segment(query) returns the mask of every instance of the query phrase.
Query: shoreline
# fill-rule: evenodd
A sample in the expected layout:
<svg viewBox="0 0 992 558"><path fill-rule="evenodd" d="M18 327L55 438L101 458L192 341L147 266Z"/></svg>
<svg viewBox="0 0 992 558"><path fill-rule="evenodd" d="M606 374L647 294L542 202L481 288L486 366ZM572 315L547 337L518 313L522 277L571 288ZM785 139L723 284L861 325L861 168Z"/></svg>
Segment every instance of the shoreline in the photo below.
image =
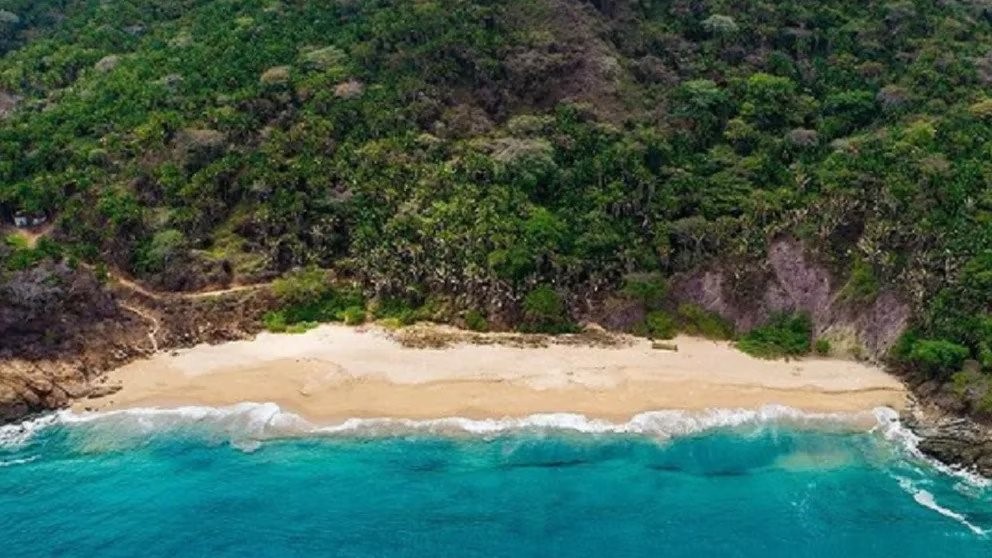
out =
<svg viewBox="0 0 992 558"><path fill-rule="evenodd" d="M422 325L456 340L444 348L412 348L404 346L387 331L375 326L323 325L302 334L261 334L251 340L197 346L136 361L108 373L108 382L122 386L114 393L74 403L74 411L195 406L222 407L244 402L271 402L316 424L339 423L350 418L391 418L419 420L452 417L475 419L517 418L546 413L572 413L619 423L641 413L660 410L757 409L774 404L817 413L854 413L885 406L900 411L906 408L908 391L899 380L878 368L863 363L817 358L788 361L767 361L748 356L727 343L687 337L674 339L678 352L653 349L649 340L625 336L614 346L582 345L554 341L534 346L506 345L498 334L486 334L484 344L461 341L450 327Z"/></svg>

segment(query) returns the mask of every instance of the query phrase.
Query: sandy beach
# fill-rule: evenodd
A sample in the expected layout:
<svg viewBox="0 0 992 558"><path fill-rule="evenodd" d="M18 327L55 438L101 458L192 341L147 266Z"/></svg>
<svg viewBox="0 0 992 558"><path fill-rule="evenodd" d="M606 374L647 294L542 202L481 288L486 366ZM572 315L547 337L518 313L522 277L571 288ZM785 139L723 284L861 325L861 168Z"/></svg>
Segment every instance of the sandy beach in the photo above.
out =
<svg viewBox="0 0 992 558"><path fill-rule="evenodd" d="M899 381L878 368L857 362L814 358L790 361L766 361L747 356L726 343L686 337L676 338L677 351L655 350L647 340L632 338L617 346L582 346L555 343L537 347L460 343L441 349L406 348L381 328L325 325L302 334L262 334L252 340L212 346L204 345L135 362L110 373L109 381L123 385L121 390L109 396L77 402L76 410L101 410L192 405L223 406L247 401L272 402L317 423L331 423L354 417L434 418L439 417L500 418L552 412L571 412L612 420L623 420L645 411L665 409L754 408L775 403L813 412L856 412L883 406L903 408L907 393Z"/></svg>

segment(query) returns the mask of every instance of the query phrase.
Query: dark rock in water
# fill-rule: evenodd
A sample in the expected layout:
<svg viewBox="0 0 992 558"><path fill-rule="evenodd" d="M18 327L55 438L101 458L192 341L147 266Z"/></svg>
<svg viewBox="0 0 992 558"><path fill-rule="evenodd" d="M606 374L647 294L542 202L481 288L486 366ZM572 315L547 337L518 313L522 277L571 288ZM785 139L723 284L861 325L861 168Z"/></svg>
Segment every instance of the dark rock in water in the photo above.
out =
<svg viewBox="0 0 992 558"><path fill-rule="evenodd" d="M986 477L992 477L992 427L961 416L953 416L932 407L913 406L902 417L903 423L921 438L917 447L921 452L942 462L974 471Z"/></svg>

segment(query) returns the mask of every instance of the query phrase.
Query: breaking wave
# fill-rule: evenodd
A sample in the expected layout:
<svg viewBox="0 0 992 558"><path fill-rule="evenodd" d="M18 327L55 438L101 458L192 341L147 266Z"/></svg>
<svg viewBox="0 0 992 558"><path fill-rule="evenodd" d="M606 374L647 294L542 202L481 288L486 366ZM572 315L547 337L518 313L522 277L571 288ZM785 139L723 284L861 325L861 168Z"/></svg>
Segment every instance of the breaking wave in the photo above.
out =
<svg viewBox="0 0 992 558"><path fill-rule="evenodd" d="M641 413L624 422L613 422L570 413L536 414L521 418L479 419L452 417L424 420L385 418L353 418L334 425L315 424L272 403L249 403L224 407L144 408L103 412L55 412L20 424L0 426L0 467L11 467L28 463L36 458L17 455L17 451L47 430L59 427L68 435L81 435L86 450L126 449L157 435L167 436L177 431L188 432L231 445L247 453L256 450L267 440L307 437L348 438L415 436L466 436L492 438L515 433L605 435L633 435L661 441L718 430L730 430L746 436L779 427L845 433L867 433L885 441L903 457L900 474L889 474L916 503L957 522L981 537L989 533L973 523L966 516L940 504L933 493L923 488L926 483L911 477L927 478L923 464L958 480L959 484L983 489L992 485L992 481L973 473L938 462L923 455L918 449L919 438L901 423L897 412L886 407L863 413L809 413L785 406L767 406L757 409L713 409L702 411L663 410ZM5 461L3 453L14 451Z"/></svg>
<svg viewBox="0 0 992 558"><path fill-rule="evenodd" d="M95 428L113 437L140 437L182 428L198 429L215 437L225 438L240 449L253 450L264 440L312 436L335 437L381 437L411 435L474 436L495 436L517 432L542 433L629 434L664 440L719 429L758 429L771 426L844 431L866 431L880 436L898 447L914 460L928 463L939 471L977 487L992 487L992 481L974 473L933 460L918 450L919 437L901 423L895 410L884 407L861 413L811 413L780 405L770 405L755 409L712 409L701 411L664 410L639 413L626 422L613 422L572 413L547 413L518 418L476 419L453 417L420 420L393 418L352 418L335 425L317 425L272 403L246 402L224 407L189 406L173 408L141 408L100 412L59 411L21 423L0 427L0 448L20 447L46 428L60 425Z"/></svg>
<svg viewBox="0 0 992 558"><path fill-rule="evenodd" d="M516 432L569 432L593 434L635 434L661 439L690 435L714 429L769 426L773 425L851 431L871 424L890 432L897 416L894 411L882 408L866 413L808 413L784 406L766 406L755 410L741 409L714 409L702 411L663 410L641 413L624 422L613 422L571 413L536 414L521 418L479 419L452 417L424 420L389 418L353 418L336 425L317 425L272 403L247 402L225 407L191 406L165 409L145 408L99 412L60 411L19 424L0 427L0 447L11 447L23 445L42 430L56 425L92 427L111 430L118 434L147 434L179 428L200 427L234 438L260 440L305 436L392 436L412 434L445 435L497 435Z"/></svg>

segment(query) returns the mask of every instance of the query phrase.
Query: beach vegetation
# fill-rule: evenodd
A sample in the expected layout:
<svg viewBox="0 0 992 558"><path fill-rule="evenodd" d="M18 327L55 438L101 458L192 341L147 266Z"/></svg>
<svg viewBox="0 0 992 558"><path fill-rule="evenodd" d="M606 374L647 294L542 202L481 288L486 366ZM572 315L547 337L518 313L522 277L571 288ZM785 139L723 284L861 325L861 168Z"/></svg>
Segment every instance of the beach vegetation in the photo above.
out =
<svg viewBox="0 0 992 558"><path fill-rule="evenodd" d="M547 285L542 285L530 291L523 300L523 311L524 315L521 330L527 332L552 333L568 333L577 331L577 326L569 320L563 299L553 288Z"/></svg>
<svg viewBox="0 0 992 558"><path fill-rule="evenodd" d="M679 333L679 326L675 319L667 312L660 310L655 310L648 313L645 320L645 326L646 334L649 338L654 339L668 340L673 338Z"/></svg>
<svg viewBox="0 0 992 558"><path fill-rule="evenodd" d="M297 334L304 333L312 329L316 328L319 324L318 322L308 321L301 321L303 322L298 322L287 325L285 333L293 334Z"/></svg>
<svg viewBox="0 0 992 558"><path fill-rule="evenodd" d="M696 304L685 303L678 306L676 319L679 331L688 335L697 336L713 340L729 340L735 337L735 329L732 323L714 312L709 311Z"/></svg>
<svg viewBox="0 0 992 558"><path fill-rule="evenodd" d="M947 377L959 370L970 353L967 347L942 339L920 339L914 342L907 356L907 360L914 366L935 377Z"/></svg>
<svg viewBox="0 0 992 558"><path fill-rule="evenodd" d="M378 320L393 320L401 325L411 325L419 320L419 315L416 308L403 299L398 297L387 297L372 301L372 308L371 312L374 318Z"/></svg>
<svg viewBox="0 0 992 558"><path fill-rule="evenodd" d="M359 325L365 322L367 316L366 314L366 310L363 306L355 305L347 307L339 313L339 319L347 325Z"/></svg>
<svg viewBox="0 0 992 558"><path fill-rule="evenodd" d="M299 269L289 273L273 282L272 290L283 303L289 305L296 305L312 303L322 299L332 292L333 288L325 271L314 267Z"/></svg>
<svg viewBox="0 0 992 558"><path fill-rule="evenodd" d="M815 342L813 347L816 354L820 356L829 356L831 353L831 345L830 341L824 338L818 338Z"/></svg>
<svg viewBox="0 0 992 558"><path fill-rule="evenodd" d="M488 320L485 317L479 310L471 309L465 313L464 320L466 327L470 330L480 332L485 332L489 331L490 327Z"/></svg>
<svg viewBox="0 0 992 558"><path fill-rule="evenodd" d="M291 329L310 329L315 324L338 321L357 320L355 309L360 309L364 317L365 300L360 291L351 285L332 283L325 271L314 268L295 271L274 282L272 288L280 303L279 308L266 314L263 318L263 325L270 331L287 331Z"/></svg>
<svg viewBox="0 0 992 558"><path fill-rule="evenodd" d="M809 315L801 314L777 314L771 317L768 322L743 334L737 342L737 347L744 352L753 356L766 359L774 359L804 356L810 352L812 325Z"/></svg>
<svg viewBox="0 0 992 558"><path fill-rule="evenodd" d="M281 333L286 332L288 326L286 318L284 313L279 311L271 311L264 314L263 319L263 324L266 329L267 330L274 333Z"/></svg>

